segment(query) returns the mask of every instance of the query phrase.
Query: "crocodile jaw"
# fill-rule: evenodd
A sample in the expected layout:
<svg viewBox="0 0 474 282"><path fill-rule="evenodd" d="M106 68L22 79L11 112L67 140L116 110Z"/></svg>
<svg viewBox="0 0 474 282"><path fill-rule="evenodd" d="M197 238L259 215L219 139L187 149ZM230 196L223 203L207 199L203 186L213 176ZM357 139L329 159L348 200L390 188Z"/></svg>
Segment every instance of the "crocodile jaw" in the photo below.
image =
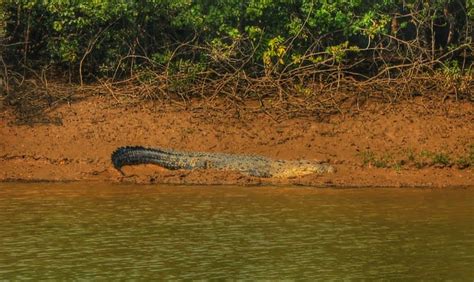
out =
<svg viewBox="0 0 474 282"><path fill-rule="evenodd" d="M278 178L294 178L312 174L335 173L335 168L328 164L296 164L294 165L290 165L278 168L272 175L273 177Z"/></svg>

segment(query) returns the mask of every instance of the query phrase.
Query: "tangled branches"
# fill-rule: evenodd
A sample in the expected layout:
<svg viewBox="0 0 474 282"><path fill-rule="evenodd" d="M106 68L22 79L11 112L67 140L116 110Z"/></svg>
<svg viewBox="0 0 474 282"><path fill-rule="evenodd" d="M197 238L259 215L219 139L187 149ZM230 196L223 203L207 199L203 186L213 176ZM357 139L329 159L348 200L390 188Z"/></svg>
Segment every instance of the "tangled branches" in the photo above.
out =
<svg viewBox="0 0 474 282"><path fill-rule="evenodd" d="M405 1L401 4L389 3L372 7L370 3L349 4L345 1L280 3L269 1L267 6L255 7L250 4L239 4L233 9L219 10L219 3L205 2L206 10L185 1L179 1L168 7L168 2L143 4L145 9L130 4L119 6L105 0L83 5L52 3L25 5L13 0L8 0L9 21L6 29L9 40L0 41L0 85L3 89L3 97L9 104L22 105L31 109L45 109L72 99L70 93L85 93L108 94L118 101L157 100L187 105L189 101L198 99L209 104L224 99L230 108L246 108L246 101L256 101L259 109L277 118L304 115L319 117L361 109L369 101L381 101L391 103L420 96L441 101L448 99L473 101L474 50L473 41L473 19L474 7L467 1ZM324 17L342 10L355 16ZM51 24L30 25L37 21ZM185 13L195 7L196 14ZM72 20L79 15L83 21ZM39 114L45 110L30 110ZM209 11L220 11L216 15Z"/></svg>
<svg viewBox="0 0 474 282"><path fill-rule="evenodd" d="M177 47L188 52L201 52L209 55L207 65L203 67L184 60L173 63L173 57L157 72L152 67L134 71L132 76L125 80L101 79L101 84L115 97L124 96L135 99L149 99L167 101L182 101L185 105L190 99L197 98L208 103L223 98L227 101L230 107L244 107L246 101L254 100L259 102L260 110L274 114L277 118L303 115L321 118L331 114L360 110L363 105L369 101L381 101L387 103L396 103L402 100L420 96L441 101L448 99L474 101L474 86L472 57L473 45L464 44L450 50L432 60L428 51L420 46L416 40L407 41L388 35L386 39L389 44L364 49L351 47L345 44L321 51L307 50L303 56L287 64L280 64L278 60L283 60L288 49L281 54L275 53L276 58L264 65L260 65L261 72L251 71L255 65L253 56L259 45L242 38L226 46L197 46L190 43ZM252 51L247 51L250 45ZM456 56L457 60L450 60Z"/></svg>

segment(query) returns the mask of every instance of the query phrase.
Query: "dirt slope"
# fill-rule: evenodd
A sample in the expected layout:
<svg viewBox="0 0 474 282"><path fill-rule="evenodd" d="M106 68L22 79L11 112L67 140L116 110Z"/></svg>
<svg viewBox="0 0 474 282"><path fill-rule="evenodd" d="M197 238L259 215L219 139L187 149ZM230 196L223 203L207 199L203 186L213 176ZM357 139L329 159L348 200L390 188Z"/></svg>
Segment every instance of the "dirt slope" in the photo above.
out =
<svg viewBox="0 0 474 282"><path fill-rule="evenodd" d="M323 122L308 118L295 118L276 121L266 114L245 112L236 117L235 112L200 109L186 110L168 105L148 103L137 106L126 105L108 97L92 97L70 105L65 105L49 114L62 119L62 125L54 124L16 125L13 113L8 108L0 112L0 181L19 180L56 180L60 181L79 180L119 181L147 183L238 184L259 184L263 183L326 186L426 186L433 187L456 186L474 186L474 171L472 167L465 168L470 148L474 143L474 105L468 102L446 102L439 105L430 106L422 101L397 105L380 105L369 108L356 115L334 116ZM138 145L200 151L256 154L282 159L314 159L325 160L336 166L337 172L329 175L312 175L296 179L280 180L250 178L231 172L199 171L170 171L151 165L125 167L126 177L122 177L111 165L110 155L118 146Z"/></svg>

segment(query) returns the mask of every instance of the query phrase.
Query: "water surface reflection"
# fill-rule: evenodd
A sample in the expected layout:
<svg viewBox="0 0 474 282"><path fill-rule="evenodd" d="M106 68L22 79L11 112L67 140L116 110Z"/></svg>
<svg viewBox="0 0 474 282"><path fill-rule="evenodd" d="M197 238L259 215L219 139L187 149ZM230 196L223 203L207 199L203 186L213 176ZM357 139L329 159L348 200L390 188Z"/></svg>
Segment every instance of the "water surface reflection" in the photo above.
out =
<svg viewBox="0 0 474 282"><path fill-rule="evenodd" d="M315 277L323 279L345 278L398 279L472 279L474 275L474 190L356 189L341 190L300 188L142 186L95 184L19 184L3 183L0 187L0 279L32 278L59 279L71 278L179 278L202 279L237 278L282 278L297 279Z"/></svg>

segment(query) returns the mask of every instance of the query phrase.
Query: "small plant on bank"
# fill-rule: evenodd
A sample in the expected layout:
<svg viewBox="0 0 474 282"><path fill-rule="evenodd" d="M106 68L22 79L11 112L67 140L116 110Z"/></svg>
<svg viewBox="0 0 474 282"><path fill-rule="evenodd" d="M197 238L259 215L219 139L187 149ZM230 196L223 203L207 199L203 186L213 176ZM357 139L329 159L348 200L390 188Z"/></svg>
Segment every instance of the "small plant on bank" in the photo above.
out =
<svg viewBox="0 0 474 282"><path fill-rule="evenodd" d="M418 169L430 166L445 167L450 167L456 165L457 168L462 169L474 166L474 145L470 145L465 155L463 155L457 158L448 154L444 152L434 152L423 150L419 154L411 153L409 156L409 161L415 165Z"/></svg>
<svg viewBox="0 0 474 282"><path fill-rule="evenodd" d="M373 165L378 168L387 168L391 167L390 163L392 158L389 154L386 154L382 156L374 161Z"/></svg>
<svg viewBox="0 0 474 282"><path fill-rule="evenodd" d="M391 155L387 154L384 155L379 157L373 152L369 150L360 153L359 156L361 157L363 166L369 166L367 165L373 166L377 168L390 168L392 164L390 164L392 159Z"/></svg>
<svg viewBox="0 0 474 282"><path fill-rule="evenodd" d="M433 153L429 151L425 150L422 150L417 156L416 154L411 158L414 158L414 164L417 169L419 169L430 166L432 164L431 160L433 156Z"/></svg>
<svg viewBox="0 0 474 282"><path fill-rule="evenodd" d="M393 167L396 172L400 172L402 170L403 166L405 163L405 161L403 160L399 161L397 161L393 166Z"/></svg>
<svg viewBox="0 0 474 282"><path fill-rule="evenodd" d="M372 151L368 150L366 151L364 151L358 154L362 161L363 166L366 166L372 163L375 159L375 155Z"/></svg>
<svg viewBox="0 0 474 282"><path fill-rule="evenodd" d="M390 153L387 153L382 155L378 155L374 152L369 150L364 151L358 154L362 161L362 166L372 166L378 168L392 168L398 172L402 170L405 165L413 166L417 169L420 169L432 166L439 167L441 168L455 166L460 169L464 169L470 167L474 167L474 144L471 144L467 150L466 154L456 158L444 152L437 151L433 152L428 150L423 150L418 154L414 150L410 149L406 151L406 158L395 160Z"/></svg>
<svg viewBox="0 0 474 282"><path fill-rule="evenodd" d="M364 151L358 154L362 161L362 165L379 168L392 168L398 172L402 170L404 166L413 166L418 169L434 166L439 168L455 166L460 169L464 169L470 167L474 167L474 144L470 145L465 154L457 158L448 154L447 152L423 150L417 153L412 149L404 150L405 157L397 160L389 153L387 153L380 155L370 150Z"/></svg>
<svg viewBox="0 0 474 282"><path fill-rule="evenodd" d="M464 169L470 167L474 167L474 144L471 144L469 147L468 152L464 155L458 158L458 159L456 162L457 167L461 169Z"/></svg>
<svg viewBox="0 0 474 282"><path fill-rule="evenodd" d="M435 165L436 166L444 167L446 166L450 166L451 162L449 157L446 153L440 152L434 152L426 150L422 150L420 153L418 158L416 158L415 165L417 168L421 168Z"/></svg>
<svg viewBox="0 0 474 282"><path fill-rule="evenodd" d="M408 161L413 162L415 162L416 158L416 153L411 149L409 149L407 153L408 155Z"/></svg>
<svg viewBox="0 0 474 282"><path fill-rule="evenodd" d="M445 166L449 166L451 163L449 156L446 154L441 152L439 153L434 153L432 156L432 164L444 167Z"/></svg>
<svg viewBox="0 0 474 282"><path fill-rule="evenodd" d="M456 162L457 167L461 169L464 169L469 167L473 164L468 159L464 157L460 157Z"/></svg>

